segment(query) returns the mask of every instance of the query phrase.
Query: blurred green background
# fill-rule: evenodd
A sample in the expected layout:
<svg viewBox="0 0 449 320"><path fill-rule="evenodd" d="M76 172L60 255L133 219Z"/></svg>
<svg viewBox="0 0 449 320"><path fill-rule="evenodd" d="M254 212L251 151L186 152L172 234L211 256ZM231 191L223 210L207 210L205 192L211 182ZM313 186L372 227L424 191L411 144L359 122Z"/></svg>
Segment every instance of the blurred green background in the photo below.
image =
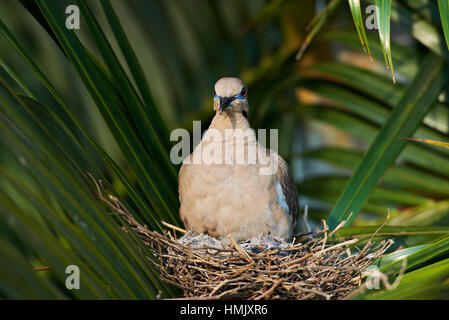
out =
<svg viewBox="0 0 449 320"><path fill-rule="evenodd" d="M362 1L359 14L359 1L289 0L201 0L21 1L0 1L0 121L0 255L0 298L154 298L180 295L175 288L161 282L153 266L145 257L146 248L133 232L123 233L121 218L108 214L109 208L97 198L95 185L89 174L104 183L107 192L118 197L138 220L152 229L161 230L160 221L181 225L178 214L177 168L169 162L170 132L176 128L192 129L192 121L201 120L204 131L212 118L212 91L215 81L224 76L238 76L248 84L250 110L249 119L253 128L279 129L279 152L290 164L297 186L302 213L308 206L307 227L302 221L297 227L298 233L319 227L323 218L333 227L345 220L350 222L334 238L358 237L364 242L385 220L389 209L391 214L387 225L375 239L395 238L393 249L405 250L377 262L393 278L399 271L401 259L409 259L404 283L391 292L385 289L361 294L358 298L447 298L449 237L449 149L431 144L407 141L400 138L418 138L449 142L448 66L449 53L443 31L448 23L447 1ZM370 15L364 10L375 2L379 7L380 29L365 30L361 35L374 59L364 52L355 25L361 26ZM68 290L65 286L65 265L79 264L84 284L80 290ZM64 27L66 6L78 4L81 11L81 29L74 32ZM391 56L396 82L392 82L392 71L385 66L384 53ZM379 33L382 38L391 34L391 46L380 46ZM301 60L296 59L299 51L304 49Z"/></svg>

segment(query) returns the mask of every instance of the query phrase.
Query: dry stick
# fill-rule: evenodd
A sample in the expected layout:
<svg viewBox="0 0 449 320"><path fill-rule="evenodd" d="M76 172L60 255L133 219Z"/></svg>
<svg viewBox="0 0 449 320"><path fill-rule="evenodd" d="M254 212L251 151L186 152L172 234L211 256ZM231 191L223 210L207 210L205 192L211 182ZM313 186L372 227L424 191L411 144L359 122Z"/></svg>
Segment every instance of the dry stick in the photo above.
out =
<svg viewBox="0 0 449 320"><path fill-rule="evenodd" d="M170 228L174 230L185 234L187 232L186 230L176 226L164 221L161 221L161 223L165 226Z"/></svg>
<svg viewBox="0 0 449 320"><path fill-rule="evenodd" d="M227 235L229 236L227 236L230 241L232 245L247 261L252 264L255 264L254 260L244 251L241 248L234 240L231 236Z"/></svg>
<svg viewBox="0 0 449 320"><path fill-rule="evenodd" d="M402 279L407 268L407 259L405 258L402 263L402 266L399 272L397 277L393 283L391 287L391 289L393 289L397 287Z"/></svg>
<svg viewBox="0 0 449 320"><path fill-rule="evenodd" d="M331 250L346 246L352 244L353 244L359 241L358 239L351 239L337 244L333 246L326 248L318 252L321 255Z"/></svg>
<svg viewBox="0 0 449 320"><path fill-rule="evenodd" d="M264 293L254 298L254 300L258 300L265 299L263 298L269 299L275 290L275 289L281 285L284 280L285 279L278 279L280 280L276 281L270 289Z"/></svg>
<svg viewBox="0 0 449 320"><path fill-rule="evenodd" d="M390 216L390 211L388 207L387 216L384 222L374 233L370 238L368 242L366 243L364 247L359 253L357 257L357 259L360 255L364 254L371 244L372 241L379 231L386 225L388 221Z"/></svg>
<svg viewBox="0 0 449 320"><path fill-rule="evenodd" d="M388 278L385 274L379 271L376 272L374 276L375 276L379 278L382 282L386 290L391 290L397 287L402 279L403 276L407 267L407 260L403 259L401 268L395 280L392 284L389 283ZM363 286L353 291L345 297L345 299L349 299L363 292L368 288L364 286ZM371 273L370 276L373 276Z"/></svg>
<svg viewBox="0 0 449 320"><path fill-rule="evenodd" d="M306 234L309 234L310 232L310 230L309 225L307 220L308 216L308 205L305 205L303 219L304 226L305 228Z"/></svg>
<svg viewBox="0 0 449 320"><path fill-rule="evenodd" d="M312 293L316 295L323 296L326 300L330 300L331 296L323 292L313 289L309 289L301 287L299 287L301 291L306 292Z"/></svg>
<svg viewBox="0 0 449 320"><path fill-rule="evenodd" d="M322 220L323 226L324 236L322 246L322 250L324 250L327 240L327 235L328 227L325 220Z"/></svg>
<svg viewBox="0 0 449 320"><path fill-rule="evenodd" d="M329 235L329 238L333 235L340 229L345 226L345 225L350 219L353 213L352 211L349 216L346 220L344 220L337 225L338 226L334 228Z"/></svg>
<svg viewBox="0 0 449 320"><path fill-rule="evenodd" d="M209 295L209 297L211 297L219 290L225 285L233 281L235 281L235 279L226 279L228 280L224 280L220 283L213 289Z"/></svg>
<svg viewBox="0 0 449 320"><path fill-rule="evenodd" d="M389 290L396 288L402 279L403 276L407 267L407 262L406 258L404 259L403 259L401 268L398 274L398 275L392 285L388 282L388 278L385 274L381 273L381 279L386 289Z"/></svg>

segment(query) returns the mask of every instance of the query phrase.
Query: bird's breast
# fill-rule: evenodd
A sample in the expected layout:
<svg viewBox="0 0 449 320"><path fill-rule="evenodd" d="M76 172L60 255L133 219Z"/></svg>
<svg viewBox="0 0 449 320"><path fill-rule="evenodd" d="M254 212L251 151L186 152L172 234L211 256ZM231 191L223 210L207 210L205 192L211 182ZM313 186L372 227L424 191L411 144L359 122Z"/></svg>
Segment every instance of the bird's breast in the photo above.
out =
<svg viewBox="0 0 449 320"><path fill-rule="evenodd" d="M196 148L194 153L202 152L202 162L198 164L183 164L183 177L179 187L183 186L181 204L181 216L188 228L218 236L230 235L237 239L243 239L262 234L272 233L284 237L289 233L290 223L288 215L279 203L276 176L259 174L261 166L257 156L251 162L251 153L255 154L259 151L267 152L262 149L260 151L256 140L245 140L238 139L209 142L203 138L200 149ZM245 160L241 162L239 156L243 155Z"/></svg>

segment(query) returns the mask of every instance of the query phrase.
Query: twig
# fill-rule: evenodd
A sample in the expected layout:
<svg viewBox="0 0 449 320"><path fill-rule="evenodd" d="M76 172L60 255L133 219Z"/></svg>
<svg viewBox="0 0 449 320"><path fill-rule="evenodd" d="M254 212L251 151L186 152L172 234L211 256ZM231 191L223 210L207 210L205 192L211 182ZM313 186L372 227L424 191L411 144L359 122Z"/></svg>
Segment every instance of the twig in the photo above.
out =
<svg viewBox="0 0 449 320"><path fill-rule="evenodd" d="M187 232L186 230L176 226L164 221L161 221L161 223L165 226L174 230L182 233L186 233Z"/></svg>
<svg viewBox="0 0 449 320"><path fill-rule="evenodd" d="M276 288L280 286L284 280L285 279L281 279L277 281L276 281L271 288L267 291L260 295L255 298L254 299L254 300L269 299L272 295Z"/></svg>

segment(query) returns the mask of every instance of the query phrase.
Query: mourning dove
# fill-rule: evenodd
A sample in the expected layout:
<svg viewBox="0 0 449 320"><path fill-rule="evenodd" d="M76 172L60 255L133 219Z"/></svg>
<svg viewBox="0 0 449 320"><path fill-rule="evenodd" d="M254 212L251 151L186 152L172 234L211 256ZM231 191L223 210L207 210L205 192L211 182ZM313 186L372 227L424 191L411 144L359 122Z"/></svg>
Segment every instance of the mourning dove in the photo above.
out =
<svg viewBox="0 0 449 320"><path fill-rule="evenodd" d="M291 236L294 223L297 219L298 209L297 193L291 174L285 161L275 152L260 145L247 119L249 109L245 84L238 78L225 77L216 82L214 89L214 108L216 114L201 141L194 150L183 162L179 175L180 216L188 230L193 230L218 238L232 237L236 241L243 241L257 236L272 235L288 241Z"/></svg>

